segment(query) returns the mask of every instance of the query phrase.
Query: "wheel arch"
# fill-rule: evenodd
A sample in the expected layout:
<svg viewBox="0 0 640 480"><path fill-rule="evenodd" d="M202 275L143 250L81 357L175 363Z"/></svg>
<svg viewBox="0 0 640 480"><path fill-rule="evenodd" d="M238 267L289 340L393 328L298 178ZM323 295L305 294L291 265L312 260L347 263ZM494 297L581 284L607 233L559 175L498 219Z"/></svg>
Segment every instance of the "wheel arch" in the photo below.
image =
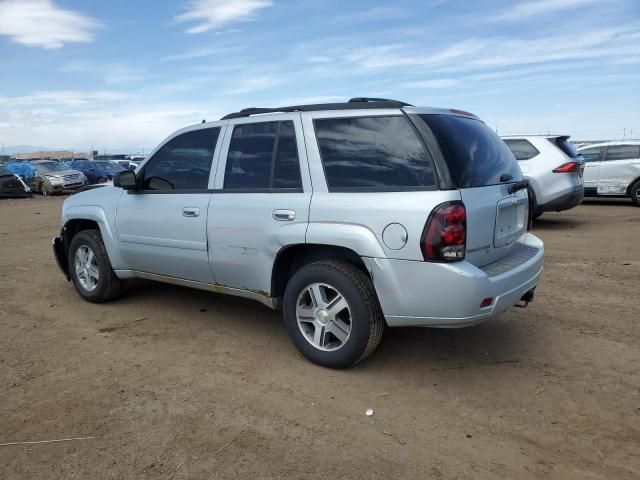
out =
<svg viewBox="0 0 640 480"><path fill-rule="evenodd" d="M63 228L63 235L65 250L67 253L72 239L78 232L89 229L97 229L100 233L110 262L114 270L119 269L126 268L125 263L120 253L115 234L103 209L97 206L79 206L65 209L63 216L64 225Z"/></svg>
<svg viewBox="0 0 640 480"><path fill-rule="evenodd" d="M371 275L362 259L362 257L352 249L346 247L327 244L306 243L304 244L293 244L282 248L277 254L272 267L271 286L271 296L274 298L281 298L284 294L285 289L288 282L295 272L305 265L316 261L332 259L344 261L354 265L371 278Z"/></svg>
<svg viewBox="0 0 640 480"><path fill-rule="evenodd" d="M634 186L635 184L640 182L640 176L634 178L629 184L626 190L626 196L629 197L631 193L631 190Z"/></svg>

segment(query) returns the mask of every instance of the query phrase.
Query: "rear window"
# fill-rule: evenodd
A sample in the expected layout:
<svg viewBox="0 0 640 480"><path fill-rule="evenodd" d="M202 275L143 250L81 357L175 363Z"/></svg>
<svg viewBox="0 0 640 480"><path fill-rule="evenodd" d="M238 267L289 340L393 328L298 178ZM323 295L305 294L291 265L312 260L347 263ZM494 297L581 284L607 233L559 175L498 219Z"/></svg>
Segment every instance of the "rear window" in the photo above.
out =
<svg viewBox="0 0 640 480"><path fill-rule="evenodd" d="M575 148L568 140L569 137L558 137L554 139L548 139L564 152L568 157L572 158L576 158L580 155Z"/></svg>
<svg viewBox="0 0 640 480"><path fill-rule="evenodd" d="M522 181L522 174L514 156L505 143L487 126L482 122L475 119L451 115L433 114L419 115L434 132L448 160L459 188L470 188L497 184L512 181Z"/></svg>
<svg viewBox="0 0 640 480"><path fill-rule="evenodd" d="M316 119L314 125L328 187L332 191L360 189L394 191L410 189L432 189L435 184L432 164L425 148L408 120L402 116L367 117Z"/></svg>
<svg viewBox="0 0 640 480"><path fill-rule="evenodd" d="M504 141L512 152L518 161L523 161L531 159L538 155L539 151L527 140L521 139L508 139Z"/></svg>

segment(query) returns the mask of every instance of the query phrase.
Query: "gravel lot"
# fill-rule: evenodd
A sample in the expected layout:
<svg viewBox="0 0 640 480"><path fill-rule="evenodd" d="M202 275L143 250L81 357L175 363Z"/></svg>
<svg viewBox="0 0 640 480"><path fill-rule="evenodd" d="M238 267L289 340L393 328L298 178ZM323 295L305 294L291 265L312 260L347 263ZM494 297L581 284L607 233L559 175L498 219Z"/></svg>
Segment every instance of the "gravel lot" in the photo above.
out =
<svg viewBox="0 0 640 480"><path fill-rule="evenodd" d="M488 478L623 479L640 478L640 209L624 201L589 201L570 212L543 215L533 230L546 242L546 269L534 303L527 309L514 309L483 325L460 330L388 329L378 351L362 364L347 371L326 370L305 362L286 337L278 314L250 301L149 282L132 283L121 300L99 306L83 302L58 271L49 244L56 231L63 198L35 198L0 202L0 443L90 437L66 442L0 446L1 479L142 478L156 479L183 478L385 478L480 479ZM374 408L375 416L365 417L366 408Z"/></svg>

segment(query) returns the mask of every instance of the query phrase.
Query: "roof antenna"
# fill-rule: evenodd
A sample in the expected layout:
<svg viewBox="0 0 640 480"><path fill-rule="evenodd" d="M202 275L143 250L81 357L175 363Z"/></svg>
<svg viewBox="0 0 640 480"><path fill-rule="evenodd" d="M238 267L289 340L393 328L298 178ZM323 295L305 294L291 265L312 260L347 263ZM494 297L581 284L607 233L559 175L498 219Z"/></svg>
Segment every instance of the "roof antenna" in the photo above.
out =
<svg viewBox="0 0 640 480"><path fill-rule="evenodd" d="M206 121L204 118L201 123L203 124L207 122Z"/></svg>

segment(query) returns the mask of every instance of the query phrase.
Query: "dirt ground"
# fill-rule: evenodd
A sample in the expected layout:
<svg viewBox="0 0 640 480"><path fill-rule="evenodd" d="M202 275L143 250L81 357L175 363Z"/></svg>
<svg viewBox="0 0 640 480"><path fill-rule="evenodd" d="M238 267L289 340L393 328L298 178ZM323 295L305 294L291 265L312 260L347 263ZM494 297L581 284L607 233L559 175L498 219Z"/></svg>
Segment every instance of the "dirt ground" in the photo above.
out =
<svg viewBox="0 0 640 480"><path fill-rule="evenodd" d="M322 369L304 360L286 337L279 315L253 302L145 281L131 284L122 300L100 306L82 301L56 268L49 241L56 232L63 198L36 198L0 201L0 443L90 437L66 442L0 446L1 479L86 479L341 478L518 479L639 479L640 473L640 209L624 201L589 201L570 212L543 215L533 230L546 242L545 272L534 303L527 309L514 309L483 325L460 330L388 329L378 351L362 364L345 372ZM365 416L365 409L374 408L374 417Z"/></svg>

